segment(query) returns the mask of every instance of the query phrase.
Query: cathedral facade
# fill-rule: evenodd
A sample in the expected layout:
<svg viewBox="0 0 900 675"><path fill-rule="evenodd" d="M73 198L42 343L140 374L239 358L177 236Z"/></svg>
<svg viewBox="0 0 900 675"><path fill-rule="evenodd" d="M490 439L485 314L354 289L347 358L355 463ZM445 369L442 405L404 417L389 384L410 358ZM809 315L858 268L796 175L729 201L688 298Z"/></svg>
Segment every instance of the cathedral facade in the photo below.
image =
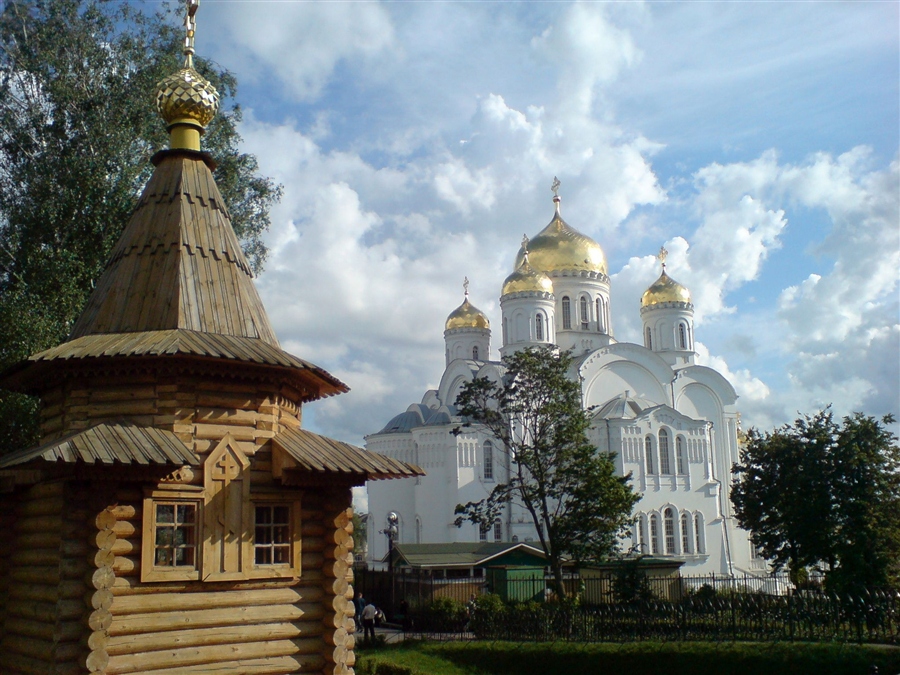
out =
<svg viewBox="0 0 900 675"><path fill-rule="evenodd" d="M763 571L765 563L754 556L747 532L737 526L730 503L731 467L738 459L738 414L734 387L716 370L695 363L693 309L690 292L665 273L665 251L661 251L662 272L643 294L640 307L643 345L616 341L610 321L610 282L605 254L597 243L568 225L561 217L559 196L554 197L556 209L550 224L531 239L525 238L501 292L501 362L489 361L492 333L488 317L466 300L448 316L444 331L446 366L439 386L367 438L367 449L422 467L427 475L414 479L368 484L370 531L377 532L392 512L398 516L396 541L406 543L438 543L484 541L537 541L537 534L528 513L511 505L487 533L472 524L454 526L454 506L486 497L498 481L505 481L510 467L496 440L477 428L461 428L454 404L464 383L478 377L503 378L505 357L527 347L557 347L577 356L571 375L582 382L583 402L594 420L588 435L599 451L614 453L618 472L631 475L633 488L643 496L634 509L634 527L621 549L684 561L682 573L728 575ZM388 538L373 534L369 542L369 562L379 562L387 552Z"/></svg>

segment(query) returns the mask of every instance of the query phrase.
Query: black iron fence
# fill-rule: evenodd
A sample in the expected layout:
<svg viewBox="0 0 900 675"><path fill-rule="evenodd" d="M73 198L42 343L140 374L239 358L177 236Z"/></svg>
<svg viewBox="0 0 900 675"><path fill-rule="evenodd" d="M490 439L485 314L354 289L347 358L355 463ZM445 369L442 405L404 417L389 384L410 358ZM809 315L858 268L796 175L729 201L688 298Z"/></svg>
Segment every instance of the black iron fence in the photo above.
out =
<svg viewBox="0 0 900 675"><path fill-rule="evenodd" d="M854 595L832 595L812 587L797 591L785 576L755 577L677 576L629 579L622 576L587 578L571 576L564 580L570 601L560 603L548 578L504 579L502 585L492 576L455 579L442 578L412 570L396 570L392 578L388 572L357 570L355 587L378 606L384 608L389 619L410 632L435 637L524 640L629 641L647 639L680 640L768 640L845 641L900 644L900 595L895 591L872 591Z"/></svg>

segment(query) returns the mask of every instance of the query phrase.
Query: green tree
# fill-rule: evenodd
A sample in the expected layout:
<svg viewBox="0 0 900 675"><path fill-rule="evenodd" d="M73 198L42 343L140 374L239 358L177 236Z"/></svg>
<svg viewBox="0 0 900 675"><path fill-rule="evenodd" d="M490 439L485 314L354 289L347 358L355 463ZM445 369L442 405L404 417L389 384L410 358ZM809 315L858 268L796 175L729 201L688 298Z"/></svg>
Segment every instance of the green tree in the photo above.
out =
<svg viewBox="0 0 900 675"><path fill-rule="evenodd" d="M569 376L573 358L567 351L557 355L549 349L525 349L506 359L506 374L500 384L485 378L476 378L464 386L456 401L459 412L467 421L466 426L479 425L497 440L510 468L508 481L498 483L486 499L456 506L456 526L468 520L487 530L508 504L518 504L529 513L547 557L559 598L566 597L561 567L566 557L578 562L599 560L612 553L624 528L630 523L632 508L639 498L630 485L630 476L617 476L612 454L598 452L586 436L592 420L582 406L580 383Z"/></svg>
<svg viewBox="0 0 900 675"><path fill-rule="evenodd" d="M753 541L776 569L787 567L796 583L803 579L807 567L817 567L825 571L827 585L834 590L853 590L895 582L900 554L900 454L895 437L884 426L894 422L890 415L880 420L857 413L838 424L829 408L810 416L803 416L791 424L763 434L751 428L739 463L734 466L735 480L731 494L739 524L752 532Z"/></svg>
<svg viewBox="0 0 900 675"><path fill-rule="evenodd" d="M92 0L8 0L0 10L0 369L63 340L83 307L153 168L149 160L153 153L167 145L167 133L152 104L156 82L181 67L179 18L145 15L129 4ZM281 188L259 174L255 157L238 151L240 108L224 105L204 136L204 147L218 161L215 176L251 265L258 273L267 255L260 235L269 227L269 207L279 199ZM35 441L37 404L29 397L0 391L0 453ZM194 66L217 87L224 100L232 100L237 87L233 75L199 57Z"/></svg>

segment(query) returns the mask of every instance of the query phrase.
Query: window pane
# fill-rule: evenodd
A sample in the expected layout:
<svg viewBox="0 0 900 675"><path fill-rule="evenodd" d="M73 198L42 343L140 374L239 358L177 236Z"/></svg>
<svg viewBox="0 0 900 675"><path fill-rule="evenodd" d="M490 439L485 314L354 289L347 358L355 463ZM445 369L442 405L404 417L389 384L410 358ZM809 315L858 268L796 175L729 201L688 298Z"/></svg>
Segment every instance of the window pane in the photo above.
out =
<svg viewBox="0 0 900 675"><path fill-rule="evenodd" d="M285 525L289 523L289 508L286 506L275 506L274 509L274 513L273 522L276 524L280 524Z"/></svg>
<svg viewBox="0 0 900 675"><path fill-rule="evenodd" d="M174 505L157 505L156 512L156 519L157 523L174 523Z"/></svg>

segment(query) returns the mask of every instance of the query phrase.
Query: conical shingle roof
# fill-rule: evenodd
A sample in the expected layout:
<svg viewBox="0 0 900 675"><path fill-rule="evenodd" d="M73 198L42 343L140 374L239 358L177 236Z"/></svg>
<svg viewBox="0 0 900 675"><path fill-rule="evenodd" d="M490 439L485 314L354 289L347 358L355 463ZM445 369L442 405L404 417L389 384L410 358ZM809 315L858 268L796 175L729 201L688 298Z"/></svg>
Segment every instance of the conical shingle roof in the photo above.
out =
<svg viewBox="0 0 900 675"><path fill-rule="evenodd" d="M140 332L180 329L259 339L277 348L278 342L252 280L251 270L243 254L209 167L200 152L170 151L163 153L130 221L113 251L106 268L72 332L70 340L90 334Z"/></svg>

